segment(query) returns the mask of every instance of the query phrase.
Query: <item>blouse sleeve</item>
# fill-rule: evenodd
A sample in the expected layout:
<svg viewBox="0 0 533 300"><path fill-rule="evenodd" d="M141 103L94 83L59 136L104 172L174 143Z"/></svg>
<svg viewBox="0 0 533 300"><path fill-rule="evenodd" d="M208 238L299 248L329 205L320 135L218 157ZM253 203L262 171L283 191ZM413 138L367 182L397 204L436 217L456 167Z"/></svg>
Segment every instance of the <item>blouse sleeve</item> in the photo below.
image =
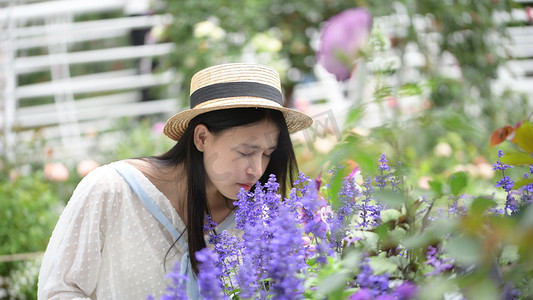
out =
<svg viewBox="0 0 533 300"><path fill-rule="evenodd" d="M79 184L61 215L52 235L44 255L40 271L38 285L38 299L89 299L94 292L98 281L101 261L101 253L107 229L110 225L111 217L119 204L116 201L122 192L121 178L112 167L104 166L98 168L85 177Z"/></svg>

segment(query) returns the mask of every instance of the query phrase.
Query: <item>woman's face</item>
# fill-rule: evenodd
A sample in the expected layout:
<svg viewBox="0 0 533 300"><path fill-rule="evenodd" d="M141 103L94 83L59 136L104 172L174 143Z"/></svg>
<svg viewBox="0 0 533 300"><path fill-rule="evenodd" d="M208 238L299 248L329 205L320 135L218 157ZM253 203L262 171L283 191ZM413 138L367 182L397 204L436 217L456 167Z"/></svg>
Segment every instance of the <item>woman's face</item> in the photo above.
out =
<svg viewBox="0 0 533 300"><path fill-rule="evenodd" d="M265 120L248 125L232 128L216 135L212 134L203 123L195 127L195 144L199 151L203 152L203 157L206 174L206 192L208 196L217 191L229 199L235 199L240 188L248 190L258 181L265 171L270 160L270 156L276 148L280 131L277 125L268 120Z"/></svg>

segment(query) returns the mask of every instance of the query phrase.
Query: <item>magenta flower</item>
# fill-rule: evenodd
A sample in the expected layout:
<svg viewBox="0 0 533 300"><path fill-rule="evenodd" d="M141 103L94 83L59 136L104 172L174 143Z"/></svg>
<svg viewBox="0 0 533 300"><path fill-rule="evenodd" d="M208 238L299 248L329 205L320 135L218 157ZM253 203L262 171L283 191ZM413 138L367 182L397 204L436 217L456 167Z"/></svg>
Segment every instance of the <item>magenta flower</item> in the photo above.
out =
<svg viewBox="0 0 533 300"><path fill-rule="evenodd" d="M358 56L360 50L367 41L369 37L372 24L372 16L365 8L353 8L342 12L330 18L324 28L321 35L320 42L320 49L317 55L317 62L323 66L328 72L335 75L338 80L343 81L349 78L354 65L354 61Z"/></svg>

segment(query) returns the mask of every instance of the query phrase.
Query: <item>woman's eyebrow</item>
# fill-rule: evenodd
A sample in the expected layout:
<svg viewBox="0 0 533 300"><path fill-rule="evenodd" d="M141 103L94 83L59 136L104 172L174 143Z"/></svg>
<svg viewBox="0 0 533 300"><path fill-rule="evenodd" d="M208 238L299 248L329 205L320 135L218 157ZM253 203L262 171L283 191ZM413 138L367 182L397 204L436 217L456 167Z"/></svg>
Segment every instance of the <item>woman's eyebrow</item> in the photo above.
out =
<svg viewBox="0 0 533 300"><path fill-rule="evenodd" d="M240 143L242 144L239 144L235 147L244 147L256 150L259 149L263 149L263 148L257 145L244 143ZM277 147L277 145L272 146L265 149L269 150L275 150Z"/></svg>

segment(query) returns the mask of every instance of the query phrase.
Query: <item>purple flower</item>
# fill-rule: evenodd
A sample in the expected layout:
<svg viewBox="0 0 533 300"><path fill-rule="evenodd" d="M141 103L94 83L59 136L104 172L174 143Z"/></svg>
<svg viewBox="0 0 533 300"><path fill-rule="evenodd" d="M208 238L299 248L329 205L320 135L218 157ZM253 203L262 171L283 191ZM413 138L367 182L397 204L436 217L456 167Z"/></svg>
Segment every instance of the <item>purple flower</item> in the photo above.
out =
<svg viewBox="0 0 533 300"><path fill-rule="evenodd" d="M511 165L501 163L500 159L503 157L503 152L500 148L500 150L498 150L498 157L497 161L493 164L493 170L499 170L503 171L509 168L510 168L514 167Z"/></svg>
<svg viewBox="0 0 533 300"><path fill-rule="evenodd" d="M217 256L214 252L206 248L205 248L195 253L196 258L199 262L199 266L198 281L200 289L200 296L205 299L226 299L226 298L223 292L223 285L221 279L220 280L221 273L220 269L216 266Z"/></svg>
<svg viewBox="0 0 533 300"><path fill-rule="evenodd" d="M453 197L451 195L450 197L452 201L448 209L448 215L451 217L460 217L466 215L468 210L465 206L461 205L459 201ZM464 194L460 196L458 197L460 198L464 198Z"/></svg>
<svg viewBox="0 0 533 300"><path fill-rule="evenodd" d="M323 66L328 72L335 75L337 79L343 81L349 78L353 67L355 58L357 58L360 50L367 41L369 37L372 24L372 16L366 9L360 8L352 8L344 11L330 18L322 31L320 49L317 55L317 62Z"/></svg>
<svg viewBox="0 0 533 300"><path fill-rule="evenodd" d="M495 187L501 187L507 193L505 206L504 211L506 213L510 212L512 214L516 213L519 208L519 203L512 194L512 190L514 186L514 181L511 180L510 177L505 175L505 171L509 168L514 167L512 165L504 164L499 160L503 157L503 152L500 148L498 151L498 158L496 162L493 166L494 166L493 170L500 170L502 173L502 179L498 181L495 185Z"/></svg>
<svg viewBox="0 0 533 300"><path fill-rule="evenodd" d="M254 299L256 295L259 288L259 284L257 280L257 272L251 259L249 256L244 256L242 264L241 263L239 271L236 275L236 279L239 286L240 292L239 296L243 299Z"/></svg>
<svg viewBox="0 0 533 300"><path fill-rule="evenodd" d="M375 189L372 185L372 177L367 177L364 182L363 185L364 188L362 193L364 197L361 201L361 204L358 204L359 215L361 220L357 225L362 228L371 228L379 225L380 218L380 213L383 208L381 204L378 203L372 204L376 199L372 196Z"/></svg>
<svg viewBox="0 0 533 300"><path fill-rule="evenodd" d="M171 272L167 274L166 278L172 280L172 285L168 285L165 290L166 292L159 300L187 300L186 290L186 286L187 276L180 273L180 264L178 261L173 267ZM148 295L147 299L151 300L155 299L152 295Z"/></svg>
<svg viewBox="0 0 533 300"><path fill-rule="evenodd" d="M388 163L387 159L386 158L386 154L384 153L383 152L380 156L378 168L379 171L390 171L390 168L387 163Z"/></svg>
<svg viewBox="0 0 533 300"><path fill-rule="evenodd" d="M297 275L307 267L305 260L305 251L303 247L302 238L303 234L294 221L295 217L286 207L281 206L279 216L273 225L273 237L270 242L269 249L271 253L271 258L267 266L267 276L273 280L270 289L274 299L298 299L302 298L303 284L303 279Z"/></svg>
<svg viewBox="0 0 533 300"><path fill-rule="evenodd" d="M215 228L218 224L212 220L212 219L209 214L206 214L205 219L205 223L203 229L204 232L210 231L215 229Z"/></svg>
<svg viewBox="0 0 533 300"><path fill-rule="evenodd" d="M210 234L208 242L214 246L214 252L217 254L218 258L216 262L216 266L222 271L223 276L229 277L238 264L240 252L239 253L240 246L240 242L238 238L234 236L230 236L227 231L224 231L219 234Z"/></svg>
<svg viewBox="0 0 533 300"><path fill-rule="evenodd" d="M383 294L387 292L389 288L389 274L385 273L381 275L374 275L373 270L368 263L368 258L366 258L361 265L361 272L357 276L356 281L361 288L367 289L372 292L373 296L377 296Z"/></svg>
<svg viewBox="0 0 533 300"><path fill-rule="evenodd" d="M418 292L418 288L417 287L414 283L407 281L401 284L397 287L396 288L394 292L394 295L396 295L398 299L403 300L414 299Z"/></svg>
<svg viewBox="0 0 533 300"><path fill-rule="evenodd" d="M511 180L509 176L503 176L503 178L495 184L495 187L501 187L507 192L511 191L514 185L514 181Z"/></svg>
<svg viewBox="0 0 533 300"><path fill-rule="evenodd" d="M432 266L435 269L431 272L426 274L426 276L434 275L438 275L453 268L453 264L451 259L443 259L439 258L438 247L428 246L428 248L426 254L426 260L425 264Z"/></svg>
<svg viewBox="0 0 533 300"><path fill-rule="evenodd" d="M263 186L258 183L253 194L241 192L236 203L237 208L236 217L237 224L243 231L241 243L233 243L232 248L237 248L239 252L231 252L226 248L215 245L215 251L220 253L231 261L234 257L240 256L241 260L233 260L235 264L230 269L237 270L236 281L239 285L240 297L247 298L261 298L265 291L264 285L268 285L268 294L277 299L297 299L302 297L303 285L302 278L297 275L308 266L305 262L305 251L302 240L303 232L299 225L301 221L297 208L302 207L302 200L312 195L316 197L316 190L312 187L312 183L301 173L298 184L303 184L302 188L294 188L286 201L282 202L278 191L279 185L276 181L275 176L271 175L267 183ZM222 244L229 238L216 240ZM235 266L237 262L241 262L239 266Z"/></svg>
<svg viewBox="0 0 533 300"><path fill-rule="evenodd" d="M373 300L374 298L373 294L370 290L363 288L361 289L360 289L355 293L350 296L349 300Z"/></svg>
<svg viewBox="0 0 533 300"><path fill-rule="evenodd" d="M377 300L397 300L397 298L391 295L387 294L383 294L378 296L374 299Z"/></svg>

